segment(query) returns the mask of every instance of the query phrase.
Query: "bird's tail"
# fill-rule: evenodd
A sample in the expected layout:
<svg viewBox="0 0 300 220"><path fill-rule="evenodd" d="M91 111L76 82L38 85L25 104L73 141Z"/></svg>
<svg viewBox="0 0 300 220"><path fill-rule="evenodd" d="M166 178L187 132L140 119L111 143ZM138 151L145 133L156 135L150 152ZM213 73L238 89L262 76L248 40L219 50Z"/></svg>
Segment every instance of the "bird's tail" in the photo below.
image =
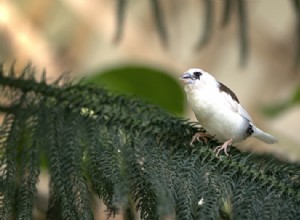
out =
<svg viewBox="0 0 300 220"><path fill-rule="evenodd" d="M276 138L271 135L267 133L266 133L258 128L254 126L253 127L254 132L253 132L252 136L268 144L274 144L278 142L278 140Z"/></svg>

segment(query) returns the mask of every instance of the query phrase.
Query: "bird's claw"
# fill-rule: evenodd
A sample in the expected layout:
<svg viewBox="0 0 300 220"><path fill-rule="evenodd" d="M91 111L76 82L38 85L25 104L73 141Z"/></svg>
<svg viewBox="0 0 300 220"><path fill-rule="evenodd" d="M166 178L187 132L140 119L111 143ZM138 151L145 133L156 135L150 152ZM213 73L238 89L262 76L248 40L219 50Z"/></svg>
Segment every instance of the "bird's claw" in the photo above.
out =
<svg viewBox="0 0 300 220"><path fill-rule="evenodd" d="M223 150L226 156L229 156L228 151L227 153L228 146L232 144L233 140L231 137L230 139L223 143L223 145L221 145L215 148L214 151L215 153L216 151L216 157L218 157L220 152Z"/></svg>
<svg viewBox="0 0 300 220"><path fill-rule="evenodd" d="M212 136L210 134L202 132L197 132L193 137L190 143L190 146L193 146L193 144L195 141L196 139L199 143L202 139L205 144L209 143L208 142L208 139L206 138L212 138Z"/></svg>
<svg viewBox="0 0 300 220"><path fill-rule="evenodd" d="M225 155L228 156L229 156L228 152L227 151L227 144L226 146L222 145L217 147L214 149L214 152L216 152L216 157L218 157L220 152L223 150L224 150Z"/></svg>

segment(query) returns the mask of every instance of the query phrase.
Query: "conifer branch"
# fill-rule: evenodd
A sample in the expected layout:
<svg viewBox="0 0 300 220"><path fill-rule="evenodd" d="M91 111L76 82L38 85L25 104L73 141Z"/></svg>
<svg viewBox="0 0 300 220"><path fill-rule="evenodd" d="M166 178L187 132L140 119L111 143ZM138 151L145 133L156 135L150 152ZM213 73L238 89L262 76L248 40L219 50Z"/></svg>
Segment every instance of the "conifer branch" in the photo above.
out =
<svg viewBox="0 0 300 220"><path fill-rule="evenodd" d="M300 174L298 165L281 162L270 157L240 152L232 147L230 151L231 157L222 156L216 157L213 149L219 144L212 139L207 144L200 142L192 149L189 145L190 138L198 130L195 125L185 120L174 117L156 106L145 103L137 99L113 94L101 88L80 84L66 84L60 87L56 84L48 84L44 81L39 82L33 77L34 71L28 66L21 77L16 77L13 73L9 74L0 71L0 110L6 115L0 131L0 166L1 170L0 201L0 213L4 220L14 216L18 218L31 218L33 206L36 196L36 184L38 180L41 156L47 158L47 164L50 174L50 195L47 219L56 219L60 217L64 219L93 219L90 196L94 192L104 201L111 215L118 214L121 208L126 216L132 216L133 212L139 212L142 219L159 219L172 215L179 219L258 219L293 219L300 215ZM7 98L11 93L16 95L7 103ZM6 102L1 104L2 97Z"/></svg>

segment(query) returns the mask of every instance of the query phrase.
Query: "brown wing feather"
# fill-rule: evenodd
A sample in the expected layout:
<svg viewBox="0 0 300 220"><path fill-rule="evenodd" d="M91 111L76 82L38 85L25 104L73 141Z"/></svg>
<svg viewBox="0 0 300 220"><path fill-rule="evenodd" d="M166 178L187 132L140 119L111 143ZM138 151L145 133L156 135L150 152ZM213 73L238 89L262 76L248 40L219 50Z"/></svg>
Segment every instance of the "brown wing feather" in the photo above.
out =
<svg viewBox="0 0 300 220"><path fill-rule="evenodd" d="M233 110L237 112L248 121L250 121L251 122L252 120L250 116L246 110L241 106L237 97L228 87L223 84L219 82L219 88L220 92L223 92L230 96L232 99L233 100L237 102L235 103L231 102L228 100L230 104L231 105Z"/></svg>
<svg viewBox="0 0 300 220"><path fill-rule="evenodd" d="M231 90L226 86L220 82L219 83L219 89L222 93L222 91L226 93L231 96L232 99L235 100L238 104L239 102L239 101L237 97L233 91Z"/></svg>

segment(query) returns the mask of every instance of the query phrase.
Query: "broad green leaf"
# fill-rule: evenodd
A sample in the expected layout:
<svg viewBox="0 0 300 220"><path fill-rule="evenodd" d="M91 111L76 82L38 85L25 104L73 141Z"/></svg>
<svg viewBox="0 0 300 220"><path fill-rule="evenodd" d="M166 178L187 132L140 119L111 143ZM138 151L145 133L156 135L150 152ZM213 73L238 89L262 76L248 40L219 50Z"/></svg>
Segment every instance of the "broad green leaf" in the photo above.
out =
<svg viewBox="0 0 300 220"><path fill-rule="evenodd" d="M168 111L179 115L183 114L184 106L184 94L182 88L179 84L178 80L163 70L142 66L128 65L124 65L126 66L116 67L95 73L94 75L87 80L87 82L99 85L104 87L110 90L135 96L143 99L151 103L159 105L163 108Z"/></svg>

